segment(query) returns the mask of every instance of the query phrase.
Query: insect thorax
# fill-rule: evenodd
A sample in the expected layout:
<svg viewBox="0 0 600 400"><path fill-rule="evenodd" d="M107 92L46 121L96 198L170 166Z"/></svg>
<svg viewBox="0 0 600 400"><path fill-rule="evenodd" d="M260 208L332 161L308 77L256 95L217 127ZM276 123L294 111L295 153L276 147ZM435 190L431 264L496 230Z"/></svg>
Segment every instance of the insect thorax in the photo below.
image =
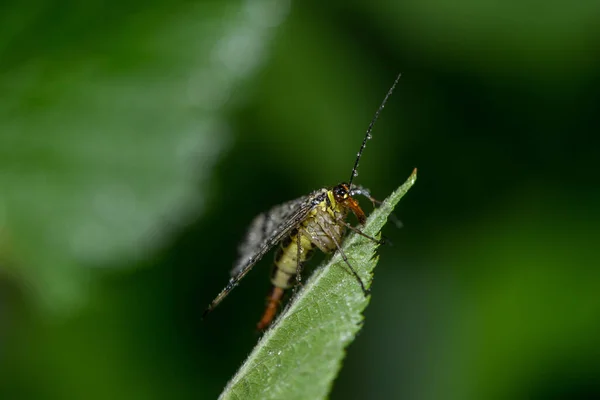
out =
<svg viewBox="0 0 600 400"><path fill-rule="evenodd" d="M315 248L325 253L331 253L337 249L336 243L341 244L346 227L343 223L348 213L348 208L336 201L332 190L323 189L314 199L318 202L314 208L302 222L283 240L275 256L275 261L271 279L272 283L277 287L286 288L293 286L298 266L310 258Z"/></svg>

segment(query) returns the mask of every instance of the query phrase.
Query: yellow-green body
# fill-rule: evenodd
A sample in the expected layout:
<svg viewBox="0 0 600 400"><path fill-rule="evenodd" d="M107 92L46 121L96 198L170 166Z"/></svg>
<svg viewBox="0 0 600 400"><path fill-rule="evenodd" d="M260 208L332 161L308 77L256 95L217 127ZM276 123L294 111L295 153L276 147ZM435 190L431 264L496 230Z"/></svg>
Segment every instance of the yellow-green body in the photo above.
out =
<svg viewBox="0 0 600 400"><path fill-rule="evenodd" d="M294 278L299 277L303 264L309 257L315 247L326 253L339 251L343 260L360 285L365 296L369 293L360 277L349 262L341 247L342 238L347 227L366 237L360 230L349 225L344 221L351 210L362 226L366 223L366 216L353 195L364 195L374 202L367 190L352 184L357 174L358 165L367 143L371 138L371 131L378 116L395 87L401 75L398 75L368 127L347 183L343 182L331 189L321 189L302 197L279 205L266 212L259 214L252 222L245 238L239 248L239 257L231 272L231 278L225 287L208 306L203 317L213 309L237 286L239 282L270 249L279 244L271 277L273 287L267 299L267 307L256 328L261 331L268 327L275 316L286 289L294 285Z"/></svg>
<svg viewBox="0 0 600 400"><path fill-rule="evenodd" d="M342 240L345 230L344 221L348 213L348 208L335 200L335 196L332 189L323 189L319 195L322 199L301 223L283 240L275 256L274 266L271 277L272 284L276 287L287 289L294 286L296 276L303 263L311 256L315 247L327 254L335 251Z"/></svg>

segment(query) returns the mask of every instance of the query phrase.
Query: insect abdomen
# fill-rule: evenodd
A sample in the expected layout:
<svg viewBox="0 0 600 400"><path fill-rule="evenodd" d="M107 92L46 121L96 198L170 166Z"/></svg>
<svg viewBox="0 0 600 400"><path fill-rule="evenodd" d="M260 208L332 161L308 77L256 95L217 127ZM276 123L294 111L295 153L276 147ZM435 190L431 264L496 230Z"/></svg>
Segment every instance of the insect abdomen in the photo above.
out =
<svg viewBox="0 0 600 400"><path fill-rule="evenodd" d="M302 265L312 254L315 247L326 253L332 252L336 247L335 242L341 242L344 229L337 219L342 220L346 217L346 211L331 200L321 202L299 226L291 231L289 236L283 240L276 254L271 279L273 287L267 299L267 305L264 313L257 326L258 330L263 330L270 325L276 314L285 290L294 286L298 272ZM300 244L300 251L297 249ZM330 196L330 191L326 194ZM336 205L335 210L332 205Z"/></svg>
<svg viewBox="0 0 600 400"><path fill-rule="evenodd" d="M312 252L313 245L308 237L295 228L290 235L282 241L281 246L276 253L275 260L271 276L271 280L273 287L267 299L267 305L264 313L261 319L257 325L257 329L261 331L269 326L276 314L285 290L293 286L298 272L298 267L308 259ZM300 243L300 252L298 249L298 243Z"/></svg>
<svg viewBox="0 0 600 400"><path fill-rule="evenodd" d="M297 274L298 266L305 262L311 255L313 247L309 237L295 229L291 235L282 241L281 245L276 254L271 279L272 284L276 287L287 289L293 286ZM298 251L298 244L300 241L300 251Z"/></svg>

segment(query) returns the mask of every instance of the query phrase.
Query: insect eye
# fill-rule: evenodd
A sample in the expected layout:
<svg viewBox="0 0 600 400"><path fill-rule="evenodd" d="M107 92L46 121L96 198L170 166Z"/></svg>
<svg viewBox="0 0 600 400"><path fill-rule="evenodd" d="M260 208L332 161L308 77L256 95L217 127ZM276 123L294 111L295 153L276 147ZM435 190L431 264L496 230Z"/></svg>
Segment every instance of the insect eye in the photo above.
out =
<svg viewBox="0 0 600 400"><path fill-rule="evenodd" d="M344 185L339 185L334 188L334 194L337 200L343 200L347 198L348 196L348 192Z"/></svg>

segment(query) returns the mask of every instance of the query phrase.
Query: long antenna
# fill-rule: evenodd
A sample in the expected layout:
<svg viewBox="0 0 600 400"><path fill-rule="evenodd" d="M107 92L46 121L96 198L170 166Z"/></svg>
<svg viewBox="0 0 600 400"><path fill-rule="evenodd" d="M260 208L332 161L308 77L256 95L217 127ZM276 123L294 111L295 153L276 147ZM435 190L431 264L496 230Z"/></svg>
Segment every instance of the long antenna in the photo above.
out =
<svg viewBox="0 0 600 400"><path fill-rule="evenodd" d="M348 186L351 190L353 178L357 176L357 171L360 159L364 150L366 146L367 141L372 138L371 132L374 125L378 118L380 113L383 109L388 99L392 93L396 86L401 76L401 73L399 73L390 89L388 91L382 103L376 112L367 129L366 134L364 138L356 159L351 175Z"/></svg>

